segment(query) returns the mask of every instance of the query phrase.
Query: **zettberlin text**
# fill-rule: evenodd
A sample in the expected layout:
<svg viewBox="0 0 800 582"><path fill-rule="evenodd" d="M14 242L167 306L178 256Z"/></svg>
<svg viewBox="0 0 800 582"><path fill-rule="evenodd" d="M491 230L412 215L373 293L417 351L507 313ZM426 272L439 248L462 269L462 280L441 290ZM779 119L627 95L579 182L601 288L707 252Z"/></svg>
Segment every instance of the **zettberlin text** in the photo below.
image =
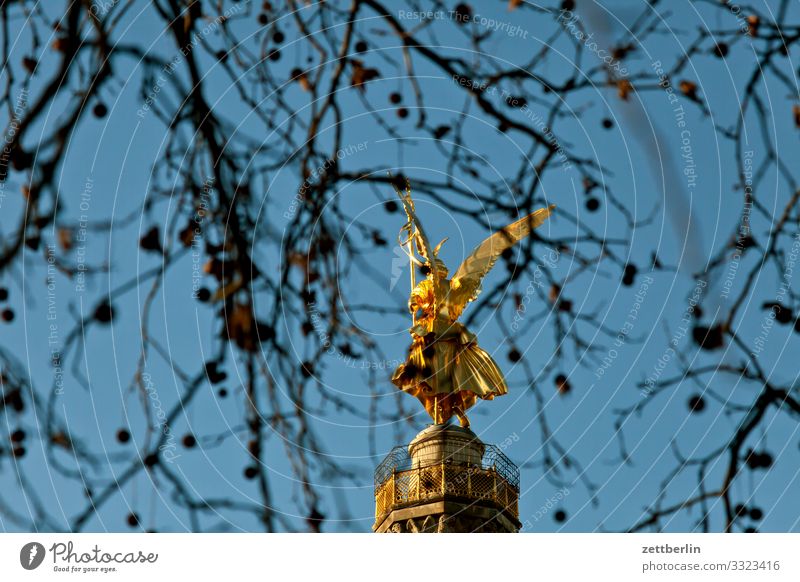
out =
<svg viewBox="0 0 800 582"><path fill-rule="evenodd" d="M695 553L701 553L701 548L692 544L686 544L682 546L659 545L661 546L643 546L642 553Z"/></svg>

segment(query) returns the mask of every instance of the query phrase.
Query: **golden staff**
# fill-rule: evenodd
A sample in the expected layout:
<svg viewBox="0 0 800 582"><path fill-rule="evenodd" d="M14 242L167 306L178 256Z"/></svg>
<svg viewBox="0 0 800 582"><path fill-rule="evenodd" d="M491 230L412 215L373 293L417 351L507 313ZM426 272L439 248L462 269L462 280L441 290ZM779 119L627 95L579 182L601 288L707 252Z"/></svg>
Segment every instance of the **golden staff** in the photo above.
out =
<svg viewBox="0 0 800 582"><path fill-rule="evenodd" d="M407 211L407 216L409 220L408 227L409 225L408 248L410 275L410 292L413 293L416 286L415 279L415 266L412 258L413 256L413 224L411 216ZM410 195L410 185L407 183L406 191L408 196L409 203L412 209L415 210L413 200ZM416 326L416 308L412 313L412 326Z"/></svg>
<svg viewBox="0 0 800 582"><path fill-rule="evenodd" d="M416 286L413 253L414 225L412 217L408 210L408 207L404 204L404 209L407 215L408 221L401 229L401 235L398 236L398 242L401 247L406 247L406 253L409 259L411 292L412 294ZM408 203L412 210L414 210L413 200L410 195L410 185L407 181L406 193L405 197L392 179L392 173L388 172L392 185L399 197ZM416 309L412 313L412 326L416 326ZM402 231L407 231L407 237L405 241L401 240Z"/></svg>
<svg viewBox="0 0 800 582"><path fill-rule="evenodd" d="M405 241L401 240L400 235L398 238L398 243L402 246L406 246L406 253L409 257L410 271L410 276L411 292L413 293L415 286L415 280L414 263L412 258L413 248L412 239L413 241L412 224L409 217L409 222L401 228L401 237L403 231L407 231L407 237ZM416 325L415 312L417 310L412 310L412 326Z"/></svg>

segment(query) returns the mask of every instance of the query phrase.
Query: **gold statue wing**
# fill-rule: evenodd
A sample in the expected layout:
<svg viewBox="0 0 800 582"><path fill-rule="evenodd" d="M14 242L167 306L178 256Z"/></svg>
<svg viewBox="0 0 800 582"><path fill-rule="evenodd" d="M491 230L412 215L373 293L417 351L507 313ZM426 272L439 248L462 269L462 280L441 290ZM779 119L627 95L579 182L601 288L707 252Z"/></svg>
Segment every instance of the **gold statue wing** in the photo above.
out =
<svg viewBox="0 0 800 582"><path fill-rule="evenodd" d="M540 209L507 226L490 236L475 248L472 252L462 263L451 279L451 301L456 313L450 313L454 318L459 316L468 302L473 301L479 293L482 279L491 269L504 251L529 235L532 230L540 226L551 214L556 205L550 205L549 207Z"/></svg>

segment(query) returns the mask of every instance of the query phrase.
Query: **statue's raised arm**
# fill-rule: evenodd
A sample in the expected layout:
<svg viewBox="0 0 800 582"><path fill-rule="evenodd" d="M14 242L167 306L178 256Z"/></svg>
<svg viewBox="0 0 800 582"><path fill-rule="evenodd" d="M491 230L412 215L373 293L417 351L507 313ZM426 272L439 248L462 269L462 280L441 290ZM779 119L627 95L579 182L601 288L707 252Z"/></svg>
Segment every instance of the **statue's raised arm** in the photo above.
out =
<svg viewBox="0 0 800 582"><path fill-rule="evenodd" d="M434 312L438 311L438 307L443 299L438 279L439 272L436 267L437 255L439 250L446 239L442 241L433 249L417 214L408 184L404 192L395 186L395 190L402 203L408 219L407 224L402 228L407 234L407 241L400 241L412 264L411 269L411 287L412 297L408 303L412 314L416 311L410 307L415 293L419 294L423 290L418 290L414 281L413 263L423 267L432 275L431 291L433 299L433 308ZM423 260L417 259L414 254L414 246Z"/></svg>
<svg viewBox="0 0 800 582"><path fill-rule="evenodd" d="M414 202L411 197L410 186L406 186L406 191L404 192L395 186L395 190L401 201L408 219L408 223L404 226L404 230L407 230L409 234L409 241L412 241L416 244L417 250L424 260L424 264L431 265L436 253L441 246L441 242L435 250L431 245L422 225L416 213ZM423 264L414 257L412 252L410 258L418 264Z"/></svg>

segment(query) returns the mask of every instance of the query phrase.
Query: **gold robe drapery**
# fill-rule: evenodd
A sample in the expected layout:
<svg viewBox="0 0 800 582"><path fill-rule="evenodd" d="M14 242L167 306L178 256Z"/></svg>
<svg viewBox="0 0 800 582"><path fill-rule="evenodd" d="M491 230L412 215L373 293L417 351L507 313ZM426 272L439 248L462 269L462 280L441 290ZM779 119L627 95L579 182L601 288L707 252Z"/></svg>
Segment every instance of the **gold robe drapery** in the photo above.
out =
<svg viewBox="0 0 800 582"><path fill-rule="evenodd" d="M412 342L407 360L396 369L391 380L400 389L418 398L436 423L445 423L452 415L465 411L476 403L477 398L488 399L507 393L507 386L501 371L490 355L478 346L476 336L457 320L466 303L464 295L473 293L473 288L451 289L450 280L442 278L422 280L413 290L409 300L409 310L413 313L420 313L415 326L411 328Z"/></svg>

